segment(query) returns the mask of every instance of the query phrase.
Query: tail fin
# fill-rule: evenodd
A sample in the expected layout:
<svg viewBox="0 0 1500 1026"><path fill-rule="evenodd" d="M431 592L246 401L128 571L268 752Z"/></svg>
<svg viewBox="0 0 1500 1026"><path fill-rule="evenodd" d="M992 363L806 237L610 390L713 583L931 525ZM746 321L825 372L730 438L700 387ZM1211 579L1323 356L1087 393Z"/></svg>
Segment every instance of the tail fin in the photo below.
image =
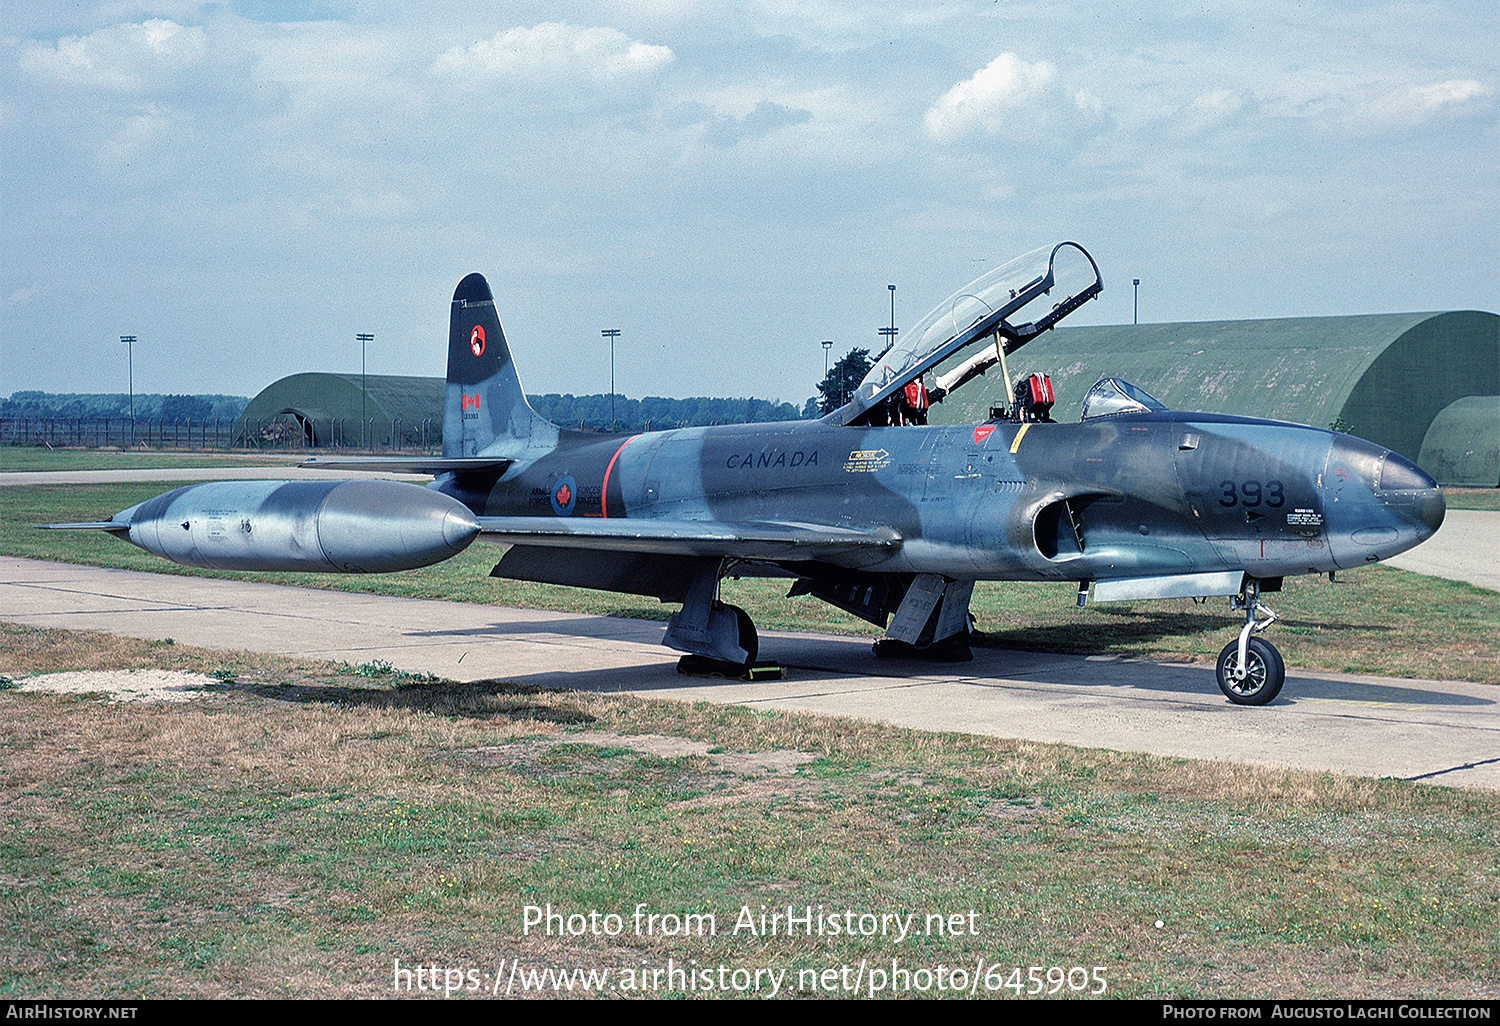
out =
<svg viewBox="0 0 1500 1026"><path fill-rule="evenodd" d="M514 458L533 447L551 448L558 440L558 429L533 411L527 402L502 330L490 288L483 276L475 272L461 280L452 299L443 439L443 457L496 455Z"/></svg>

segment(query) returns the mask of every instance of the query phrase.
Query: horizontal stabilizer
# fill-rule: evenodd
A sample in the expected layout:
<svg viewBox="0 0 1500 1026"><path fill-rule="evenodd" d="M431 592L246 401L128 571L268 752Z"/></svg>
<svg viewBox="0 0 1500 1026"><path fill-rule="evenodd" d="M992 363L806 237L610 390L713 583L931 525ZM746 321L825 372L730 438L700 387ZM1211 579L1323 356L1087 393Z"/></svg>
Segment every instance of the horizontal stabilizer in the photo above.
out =
<svg viewBox="0 0 1500 1026"><path fill-rule="evenodd" d="M901 546L901 537L889 528L861 531L818 525L788 523L654 520L622 518L509 517L478 517L482 540L494 544L543 545L553 547L733 558L823 560L845 566L863 564L870 557L884 558Z"/></svg>
<svg viewBox="0 0 1500 1026"><path fill-rule="evenodd" d="M344 471L367 471L438 475L443 473L488 470L503 472L513 461L509 459L489 457L375 457L342 459L338 458L326 459L311 458L298 464L301 469L332 469Z"/></svg>

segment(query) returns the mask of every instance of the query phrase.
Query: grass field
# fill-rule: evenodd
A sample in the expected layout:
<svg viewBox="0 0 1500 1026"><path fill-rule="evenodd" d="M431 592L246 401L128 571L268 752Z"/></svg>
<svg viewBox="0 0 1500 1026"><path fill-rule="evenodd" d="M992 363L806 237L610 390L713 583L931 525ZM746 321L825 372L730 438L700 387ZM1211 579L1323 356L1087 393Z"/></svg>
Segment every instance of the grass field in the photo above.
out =
<svg viewBox="0 0 1500 1026"><path fill-rule="evenodd" d="M116 469L143 469L255 465L268 466L293 466L311 454L297 453L283 454L244 450L199 452L171 450L52 449L38 446L0 445L0 472L29 472Z"/></svg>
<svg viewBox="0 0 1500 1026"><path fill-rule="evenodd" d="M1500 983L1500 794L897 729L810 716L579 693L522 692L498 680L464 685L396 679L385 666L340 666L13 625L0 635L0 671L12 677L70 668L154 667L211 673L218 682L188 704L125 704L0 689L0 997L380 997L436 979L465 987L557 994L554 972L586 973L611 996L853 996L955 996L954 991L1013 998L1036 989L1056 997L1238 997L1494 998ZM764 935L734 928L788 908L855 926L855 936ZM880 916L915 930L903 939L879 932ZM527 928L527 908L567 917Z"/></svg>

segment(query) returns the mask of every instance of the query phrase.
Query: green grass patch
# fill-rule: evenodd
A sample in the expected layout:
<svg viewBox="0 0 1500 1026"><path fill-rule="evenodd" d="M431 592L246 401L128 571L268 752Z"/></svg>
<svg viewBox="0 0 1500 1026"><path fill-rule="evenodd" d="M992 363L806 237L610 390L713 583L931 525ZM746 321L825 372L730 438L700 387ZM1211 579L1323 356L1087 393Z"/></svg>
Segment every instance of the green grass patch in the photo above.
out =
<svg viewBox="0 0 1500 1026"><path fill-rule="evenodd" d="M783 974L782 995L843 995L841 968L900 966L928 985L904 996L939 996L937 968L982 966L1001 997L1033 967L1102 968L1108 996L1134 998L1491 998L1500 974L1500 794L902 729L795 714L512 687L500 681L395 686L349 667L5 626L7 673L88 667L106 645L115 663L193 670L234 665L237 679L186 705L111 704L13 690L0 694L0 993L8 998L383 997L393 994L394 963L474 970L485 985L510 969L608 972L617 987L626 972L661 971L653 996L684 996L663 974L674 965ZM792 907L795 914L912 916L913 935L734 931ZM784 772L730 772L716 755L784 752L813 756ZM652 749L657 734L701 742L704 755L666 756ZM528 906L564 916L563 932L525 924ZM567 929L595 914L619 916L618 931ZM635 930L636 909L657 917L655 929ZM810 986L832 968L832 990Z"/></svg>
<svg viewBox="0 0 1500 1026"><path fill-rule="evenodd" d="M11 445L0 445L0 472L56 472L125 469L169 469L191 467L293 466L313 453L274 453L240 450L199 451L124 449L55 449L42 446Z"/></svg>
<svg viewBox="0 0 1500 1026"><path fill-rule="evenodd" d="M1500 510L1500 488L1446 488L1443 493L1449 509L1476 510L1484 510L1495 511Z"/></svg>

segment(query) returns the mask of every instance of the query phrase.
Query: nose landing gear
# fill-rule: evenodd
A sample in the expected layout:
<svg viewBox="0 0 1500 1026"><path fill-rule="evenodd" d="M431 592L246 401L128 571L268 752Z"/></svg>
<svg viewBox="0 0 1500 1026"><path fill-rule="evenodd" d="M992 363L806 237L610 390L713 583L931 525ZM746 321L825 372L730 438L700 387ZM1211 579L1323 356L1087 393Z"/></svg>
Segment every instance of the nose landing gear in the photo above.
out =
<svg viewBox="0 0 1500 1026"><path fill-rule="evenodd" d="M1278 618L1276 613L1260 600L1260 581L1248 578L1240 595L1231 598L1232 608L1246 610L1246 622L1237 639L1222 650L1217 661L1217 679L1220 689L1231 702L1243 705L1263 705L1273 701L1285 682L1284 662L1278 650L1266 640L1255 636L1267 629Z"/></svg>

